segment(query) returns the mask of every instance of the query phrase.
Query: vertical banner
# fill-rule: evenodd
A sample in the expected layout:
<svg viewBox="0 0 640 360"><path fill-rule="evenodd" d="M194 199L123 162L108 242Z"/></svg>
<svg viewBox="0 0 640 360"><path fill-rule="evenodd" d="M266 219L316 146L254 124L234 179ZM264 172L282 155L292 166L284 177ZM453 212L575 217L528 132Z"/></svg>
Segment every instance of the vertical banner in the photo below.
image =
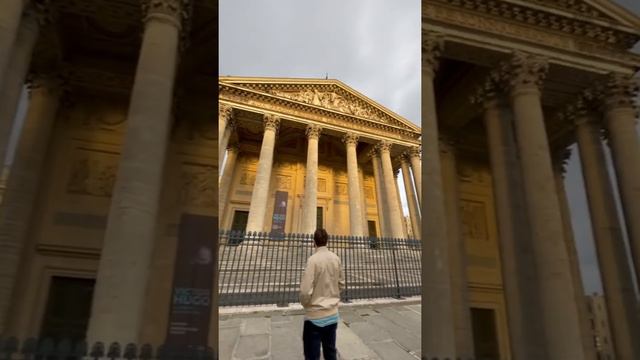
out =
<svg viewBox="0 0 640 360"><path fill-rule="evenodd" d="M271 231L272 235L280 236L284 236L285 230L286 219L288 199L288 192L280 191L276 191L275 196L275 202L273 215L272 222L272 227Z"/></svg>
<svg viewBox="0 0 640 360"><path fill-rule="evenodd" d="M214 217L189 214L183 214L179 226L177 251L174 270L173 287L168 329L166 341L167 345L184 346L188 345L199 346L207 346L209 333L212 307L212 295L215 269L214 252L215 239L218 233L218 218Z"/></svg>

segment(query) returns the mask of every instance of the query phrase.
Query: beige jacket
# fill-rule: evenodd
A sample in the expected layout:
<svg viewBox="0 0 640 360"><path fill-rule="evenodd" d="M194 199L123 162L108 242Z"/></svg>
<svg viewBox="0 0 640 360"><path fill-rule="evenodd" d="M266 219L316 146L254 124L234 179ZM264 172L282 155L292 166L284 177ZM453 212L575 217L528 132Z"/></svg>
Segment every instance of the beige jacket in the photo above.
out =
<svg viewBox="0 0 640 360"><path fill-rule="evenodd" d="M345 288L345 280L340 258L335 254L328 250L326 246L322 246L317 248L312 256L308 260L302 279L300 289L300 301L304 308L306 313L306 317L310 319L317 319L333 315L337 313L340 299L340 292Z"/></svg>

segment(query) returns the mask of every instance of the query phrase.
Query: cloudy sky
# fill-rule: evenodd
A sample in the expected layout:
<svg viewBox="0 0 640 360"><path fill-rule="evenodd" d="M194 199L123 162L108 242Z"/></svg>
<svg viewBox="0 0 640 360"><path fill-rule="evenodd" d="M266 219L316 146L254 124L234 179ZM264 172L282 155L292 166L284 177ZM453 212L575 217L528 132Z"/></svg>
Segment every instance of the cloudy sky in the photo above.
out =
<svg viewBox="0 0 640 360"><path fill-rule="evenodd" d="M220 0L220 28L219 69L221 75L321 78L327 76L340 80L416 124L420 124L420 0L339 0L313 1L287 0L253 1L249 0ZM588 209L577 151L575 148L567 171L566 186L572 213L572 221L580 259L586 292L602 291L590 226ZM640 15L640 0L617 0L618 3ZM402 199L407 213L406 199ZM402 197L404 192L400 183ZM640 44L635 48L640 51Z"/></svg>

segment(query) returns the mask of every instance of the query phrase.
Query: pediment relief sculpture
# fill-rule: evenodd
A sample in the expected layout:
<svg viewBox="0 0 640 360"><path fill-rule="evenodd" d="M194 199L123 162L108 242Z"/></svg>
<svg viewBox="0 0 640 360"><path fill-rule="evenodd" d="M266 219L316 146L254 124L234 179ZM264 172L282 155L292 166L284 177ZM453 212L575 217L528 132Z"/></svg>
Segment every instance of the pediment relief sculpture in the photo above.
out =
<svg viewBox="0 0 640 360"><path fill-rule="evenodd" d="M376 115L372 109L368 108L362 104L349 100L333 91L320 91L316 89L308 89L301 91L286 91L274 89L269 92L274 95L309 104L326 108L348 114L371 119L375 119L384 123L387 123L388 121Z"/></svg>

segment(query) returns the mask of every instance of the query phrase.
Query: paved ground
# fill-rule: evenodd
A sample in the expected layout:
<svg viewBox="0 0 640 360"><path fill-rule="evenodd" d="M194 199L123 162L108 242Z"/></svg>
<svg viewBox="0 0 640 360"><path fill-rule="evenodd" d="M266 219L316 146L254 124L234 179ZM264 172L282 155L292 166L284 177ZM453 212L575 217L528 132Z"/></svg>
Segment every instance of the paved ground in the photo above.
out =
<svg viewBox="0 0 640 360"><path fill-rule="evenodd" d="M420 301L393 302L384 304L356 304L340 307L341 320L337 334L337 347L342 360L371 360L376 359L411 360L420 359L420 338L421 334L420 317ZM303 359L302 336L303 315L299 308L290 308L286 310L239 314L222 313L220 320L220 360L253 360L272 359L276 360Z"/></svg>

